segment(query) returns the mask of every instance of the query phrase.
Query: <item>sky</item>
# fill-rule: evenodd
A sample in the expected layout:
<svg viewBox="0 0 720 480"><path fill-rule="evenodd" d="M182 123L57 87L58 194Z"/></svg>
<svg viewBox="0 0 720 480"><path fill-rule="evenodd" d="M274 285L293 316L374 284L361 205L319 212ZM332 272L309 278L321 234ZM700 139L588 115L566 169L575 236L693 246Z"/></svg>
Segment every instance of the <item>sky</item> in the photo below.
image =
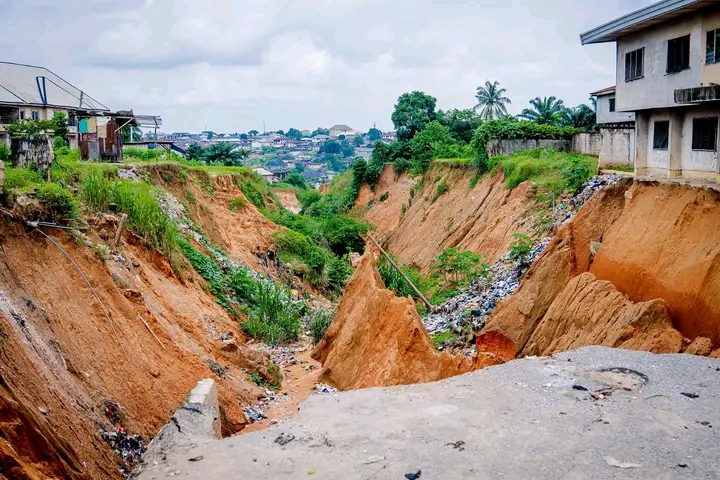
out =
<svg viewBox="0 0 720 480"><path fill-rule="evenodd" d="M373 127L392 130L390 115L400 94L418 89L437 98L438 109L473 108L476 88L487 80L500 82L511 99L510 113L519 113L534 96L558 96L569 106L588 102L588 93L615 84L615 44L580 46L579 34L646 5L655 0L306 0L298 1L258 0L3 0L3 33L0 37L0 60L44 66L114 110L131 109L137 114L162 115L164 132L187 131L246 132L251 129L266 130L311 129L344 123L361 132Z"/></svg>

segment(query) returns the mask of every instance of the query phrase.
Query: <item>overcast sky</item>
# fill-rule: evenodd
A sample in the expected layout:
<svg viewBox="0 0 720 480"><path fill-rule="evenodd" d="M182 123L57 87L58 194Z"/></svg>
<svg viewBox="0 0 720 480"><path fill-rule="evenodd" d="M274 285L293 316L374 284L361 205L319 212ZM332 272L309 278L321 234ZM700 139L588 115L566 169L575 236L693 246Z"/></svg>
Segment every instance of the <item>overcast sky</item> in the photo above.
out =
<svg viewBox="0 0 720 480"><path fill-rule="evenodd" d="M648 0L319 0L285 1L273 0L3 0L2 60L46 66L112 109L132 109L137 113L162 115L165 131L199 131L206 128L220 132L245 132L251 129L262 130L264 119L268 130L325 127L340 123L365 131L375 123L383 130L391 129L390 113L400 93L419 89L436 97L440 109L473 107L476 87L488 80L498 80L512 100L511 113L519 113L532 97L556 95L572 106L587 101L589 92L615 84L614 44L581 47L578 34L654 1Z"/></svg>

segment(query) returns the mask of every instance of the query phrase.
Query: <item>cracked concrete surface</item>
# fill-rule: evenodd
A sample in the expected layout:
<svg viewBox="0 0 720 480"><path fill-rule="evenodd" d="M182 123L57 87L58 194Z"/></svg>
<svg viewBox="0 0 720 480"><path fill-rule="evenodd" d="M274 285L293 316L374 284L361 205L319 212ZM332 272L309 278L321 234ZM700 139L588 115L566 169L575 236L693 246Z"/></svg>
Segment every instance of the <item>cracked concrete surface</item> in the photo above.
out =
<svg viewBox="0 0 720 480"><path fill-rule="evenodd" d="M301 406L299 416L260 432L180 448L148 459L138 477L143 480L171 478L215 479L405 479L405 474L422 470L421 480L446 479L522 478L545 479L648 478L720 479L720 360L686 355L662 355L597 347L591 347L546 358L527 358L434 383L313 395ZM274 442L280 437L293 439L284 445Z"/></svg>

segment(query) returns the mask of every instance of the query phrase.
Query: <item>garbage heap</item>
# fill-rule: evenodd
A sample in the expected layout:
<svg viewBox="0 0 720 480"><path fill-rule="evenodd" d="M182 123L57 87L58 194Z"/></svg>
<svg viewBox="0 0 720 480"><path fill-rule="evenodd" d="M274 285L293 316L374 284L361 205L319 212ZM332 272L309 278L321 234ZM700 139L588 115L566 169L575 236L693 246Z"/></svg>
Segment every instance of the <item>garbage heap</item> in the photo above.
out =
<svg viewBox="0 0 720 480"><path fill-rule="evenodd" d="M459 295L448 300L436 312L424 318L423 322L431 335L442 332L454 332L457 336L457 342L463 344L474 344L475 334L484 328L486 321L500 302L515 292L526 274L542 255L555 235L551 234L537 240L530 254L521 261L512 259L509 253L500 258L491 268L488 278L474 279L468 288ZM621 178L615 174L606 174L593 177L581 186L576 195L563 198L553 209L552 218L558 229L573 218L580 208L602 188L616 184ZM463 353L470 357L476 353L474 346Z"/></svg>

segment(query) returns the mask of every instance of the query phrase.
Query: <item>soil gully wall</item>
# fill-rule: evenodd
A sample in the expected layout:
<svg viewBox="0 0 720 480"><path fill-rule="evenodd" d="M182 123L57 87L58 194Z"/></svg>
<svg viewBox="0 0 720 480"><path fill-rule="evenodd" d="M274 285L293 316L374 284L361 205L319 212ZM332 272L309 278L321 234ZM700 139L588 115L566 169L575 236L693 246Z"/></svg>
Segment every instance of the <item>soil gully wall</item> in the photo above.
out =
<svg viewBox="0 0 720 480"><path fill-rule="evenodd" d="M113 428L103 411L106 400L122 405L122 425L131 433L149 437L161 427L200 378L214 378L218 384L224 433L238 432L246 423L240 404L250 404L258 397L258 387L247 380L246 370L266 374L267 355L246 349L238 324L203 289L204 281L188 266L182 279L175 276L163 254L145 247L136 236L126 230L117 254L108 254L79 242L56 230L47 230L84 271L111 316L112 327L87 285L65 256L41 235L13 222L0 222L0 478L54 478L94 479L119 478L120 458L100 439L99 431ZM243 195L231 185L222 188L222 179L216 185L215 198L205 195L193 182L186 185L196 194L194 208L206 212L205 224L228 225L228 230L213 240L223 240L230 250L243 251L251 262L255 258L249 253L258 242L269 242L265 234L273 229L253 207L237 216L225 208L225 198ZM86 239L96 244L114 236L118 218L106 216L92 220ZM216 376L207 364L215 361L228 369L222 378ZM216 339L229 331L237 341L232 349ZM162 342L162 347L142 323L142 316ZM255 224L249 232L242 232L243 221ZM115 335L127 354L126 359Z"/></svg>
<svg viewBox="0 0 720 480"><path fill-rule="evenodd" d="M683 338L709 337L716 349L720 340L720 305L714 299L720 298L720 194L711 190L677 185L623 182L600 192L583 207L573 220L563 227L525 279L518 291L502 303L490 319L484 331L500 333L512 342L518 355L546 354L592 344L674 353L685 349ZM591 252L591 241L601 244L594 258Z"/></svg>
<svg viewBox="0 0 720 480"><path fill-rule="evenodd" d="M404 202L408 205L405 215L400 218L400 208L386 212L385 202L374 204L365 217L378 226L377 218L387 213L397 217L397 225L389 235L386 244L388 250L396 256L400 262L418 267L425 273L429 270L432 260L446 248L455 247L460 249L483 253L491 264L507 251L514 232L529 233L534 220L532 212L536 207L534 192L531 186L526 183L512 190L506 190L502 174L486 175L471 189L470 185L474 174L473 169L465 167L433 166L425 176L423 186L410 201L409 183L401 177L399 184L404 187L396 193L407 191ZM448 191L436 198L438 185L444 182ZM380 230L393 227L393 221L384 220L380 225ZM391 187L381 188L382 182L376 189L376 197ZM392 190L387 202L393 200ZM385 168L383 176L387 174L389 167Z"/></svg>

